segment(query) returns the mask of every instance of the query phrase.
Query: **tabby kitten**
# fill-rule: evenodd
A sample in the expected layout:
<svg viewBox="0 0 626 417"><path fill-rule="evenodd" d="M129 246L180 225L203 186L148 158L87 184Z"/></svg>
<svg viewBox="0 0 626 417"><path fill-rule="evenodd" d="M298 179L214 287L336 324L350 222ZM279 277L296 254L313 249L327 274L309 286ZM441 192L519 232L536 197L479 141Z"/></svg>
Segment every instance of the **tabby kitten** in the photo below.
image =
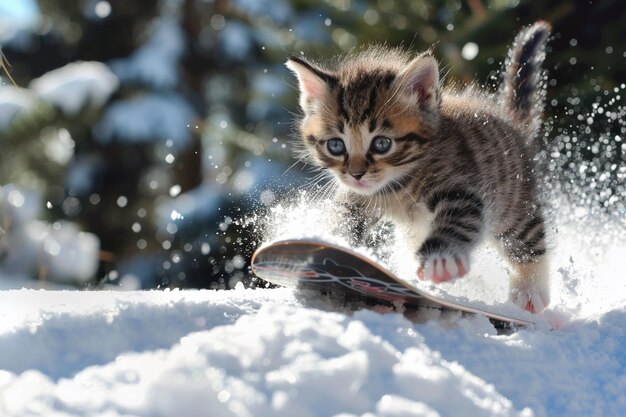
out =
<svg viewBox="0 0 626 417"><path fill-rule="evenodd" d="M291 57L285 65L298 77L300 95L299 103L304 113L298 127L306 152L314 164L331 171L342 186L337 197L350 206L362 224L372 224L382 217L388 218L407 232L420 264L417 274L420 279L439 283L461 277L469 271L469 253L484 236L494 236L513 268L510 284L510 299L520 307L534 313L542 311L550 301L548 274L546 264L545 222L538 198L531 160L530 145L538 130L545 92L541 74L545 43L551 28L546 22L540 21L521 31L510 50L501 90L496 96L472 89L441 88L437 62L428 52L412 57L402 50L377 47L348 57L330 69L298 57Z"/></svg>

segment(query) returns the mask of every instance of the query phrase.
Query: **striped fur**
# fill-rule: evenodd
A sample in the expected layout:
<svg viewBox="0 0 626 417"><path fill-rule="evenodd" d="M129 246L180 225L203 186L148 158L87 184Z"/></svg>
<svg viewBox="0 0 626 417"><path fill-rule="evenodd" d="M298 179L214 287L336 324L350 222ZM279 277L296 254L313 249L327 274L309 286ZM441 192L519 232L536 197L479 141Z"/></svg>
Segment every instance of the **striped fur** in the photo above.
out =
<svg viewBox="0 0 626 417"><path fill-rule="evenodd" d="M526 126L527 134L532 138L538 129L540 117L543 109L545 94L544 82L541 77L542 73L541 67L545 56L545 44L552 28L546 21L539 21L522 30L517 36L509 53L505 66L504 77L501 88L505 105L522 126Z"/></svg>
<svg viewBox="0 0 626 417"><path fill-rule="evenodd" d="M549 303L549 287L545 270L546 260L545 224L537 194L530 152L525 143L530 141L528 125L539 125L539 115L529 111L525 103L529 96L541 94L527 84L538 80L535 75L523 75L523 81L512 67L508 70L502 94L493 97L470 87L464 90L440 87L437 65L431 55L424 54L413 57L401 50L375 47L345 59L330 69L299 58L290 60L287 65L298 77L304 114L298 125L305 155L311 163L329 170L341 186L337 198L353 208L359 219L370 222L385 215L406 231L415 248L420 264L418 276L438 283L464 275L469 269L469 253L484 236L494 236L516 271L511 278L511 299L526 310L538 312ZM536 24L519 35L510 55L516 68L529 68L536 74L540 60L535 54L542 53L545 37L536 28L548 26ZM380 137L391 139L391 148L384 152L376 151L373 144ZM346 150L335 155L329 149L329 139L340 139Z"/></svg>

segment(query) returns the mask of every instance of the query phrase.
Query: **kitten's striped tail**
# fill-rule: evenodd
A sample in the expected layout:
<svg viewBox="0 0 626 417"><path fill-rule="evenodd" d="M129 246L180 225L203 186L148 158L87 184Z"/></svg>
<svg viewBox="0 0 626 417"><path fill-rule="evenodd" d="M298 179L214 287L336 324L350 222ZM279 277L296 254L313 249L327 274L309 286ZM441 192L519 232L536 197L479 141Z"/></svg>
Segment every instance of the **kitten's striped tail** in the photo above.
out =
<svg viewBox="0 0 626 417"><path fill-rule="evenodd" d="M538 21L523 29L517 36L509 51L501 90L503 103L517 121L523 125L527 133L529 142L533 139L539 126L545 95L545 83L542 79L542 66L545 56L545 44L551 30L550 24L544 21Z"/></svg>

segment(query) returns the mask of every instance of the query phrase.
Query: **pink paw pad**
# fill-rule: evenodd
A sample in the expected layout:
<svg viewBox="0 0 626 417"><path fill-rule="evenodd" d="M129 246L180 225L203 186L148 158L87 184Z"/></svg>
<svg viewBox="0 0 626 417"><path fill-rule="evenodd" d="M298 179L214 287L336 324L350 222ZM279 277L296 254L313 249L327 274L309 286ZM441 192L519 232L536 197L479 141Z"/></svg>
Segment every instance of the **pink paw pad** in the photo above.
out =
<svg viewBox="0 0 626 417"><path fill-rule="evenodd" d="M514 289L511 294L511 300L519 307L533 314L542 313L549 304L550 298L548 292L535 289Z"/></svg>
<svg viewBox="0 0 626 417"><path fill-rule="evenodd" d="M447 255L439 254L430 256L419 266L417 273L419 279L424 280L429 280L436 284L453 280L463 276L468 272L468 262L466 257L462 255Z"/></svg>

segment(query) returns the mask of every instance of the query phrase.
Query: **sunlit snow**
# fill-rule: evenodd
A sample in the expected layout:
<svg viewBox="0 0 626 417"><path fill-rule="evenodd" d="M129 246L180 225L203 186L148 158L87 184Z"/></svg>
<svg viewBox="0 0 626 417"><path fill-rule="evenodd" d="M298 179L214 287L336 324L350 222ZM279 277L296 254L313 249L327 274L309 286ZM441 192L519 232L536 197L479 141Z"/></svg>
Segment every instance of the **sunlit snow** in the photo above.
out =
<svg viewBox="0 0 626 417"><path fill-rule="evenodd" d="M99 107L106 102L113 92L117 89L119 82L117 78L106 65L100 62L75 62L49 72L31 82L29 87L42 99L60 107L68 116L76 116L78 111L89 105Z"/></svg>
<svg viewBox="0 0 626 417"><path fill-rule="evenodd" d="M191 107L188 102L178 95L173 93L151 93L124 100L120 100L109 106L100 121L94 128L96 138L103 143L111 143L123 137L125 141L138 143L171 140L175 149L181 149L189 146L192 136L189 126L197 116L196 112Z"/></svg>

